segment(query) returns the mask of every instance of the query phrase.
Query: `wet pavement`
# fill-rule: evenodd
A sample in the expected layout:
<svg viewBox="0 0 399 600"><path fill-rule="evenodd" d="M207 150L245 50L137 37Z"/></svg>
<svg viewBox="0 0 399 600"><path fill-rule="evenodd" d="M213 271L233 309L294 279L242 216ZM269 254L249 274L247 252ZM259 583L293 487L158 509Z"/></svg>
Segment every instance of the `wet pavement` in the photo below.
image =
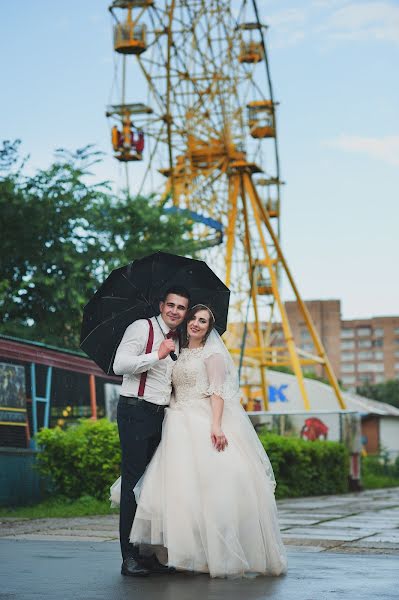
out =
<svg viewBox="0 0 399 600"><path fill-rule="evenodd" d="M355 600L369 599L378 595L379 600L399 599L399 487L345 495L283 500L278 502L281 529L289 557L289 569L287 575L279 578L259 578L248 580L211 580L208 576L180 574L164 576L154 576L143 580L121 577L118 538L118 515L63 519L0 519L0 600L62 599L109 600L132 598L139 600L153 599L156 593L158 600L211 600L228 599L247 600L264 598L310 600L336 598Z"/></svg>
<svg viewBox="0 0 399 600"><path fill-rule="evenodd" d="M0 552L2 557L0 562L1 600L202 600L319 600L332 599L369 600L375 598L382 600L398 600L398 560L396 556L368 555L347 555L332 553L311 554L299 551L289 551L289 570L286 576L273 578L261 577L248 580L211 579L205 575L191 575L181 574L154 576L143 579L122 577L119 572L120 566L119 553L115 543L35 541L2 539L0 543Z"/></svg>

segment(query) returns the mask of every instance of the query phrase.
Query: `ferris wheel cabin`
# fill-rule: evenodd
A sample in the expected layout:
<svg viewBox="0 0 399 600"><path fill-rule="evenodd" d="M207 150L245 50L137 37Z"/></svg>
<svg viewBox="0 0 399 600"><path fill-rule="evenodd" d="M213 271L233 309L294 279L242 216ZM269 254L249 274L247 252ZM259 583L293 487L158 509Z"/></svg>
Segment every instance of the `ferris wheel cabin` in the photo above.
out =
<svg viewBox="0 0 399 600"><path fill-rule="evenodd" d="M264 58L264 51L262 43L255 38L256 34L255 31L259 32L261 26L257 23L247 22L249 23L242 23L238 28L244 32L240 45L239 61L242 63L255 64L262 61Z"/></svg>
<svg viewBox="0 0 399 600"><path fill-rule="evenodd" d="M107 108L106 116L116 118L120 126L113 124L111 131L111 139L115 158L122 162L141 161L145 143L145 139L144 132L133 124L131 117L132 114L148 114L152 113L152 109L144 104L138 103L136 104L131 104L113 105Z"/></svg>
<svg viewBox="0 0 399 600"><path fill-rule="evenodd" d="M280 215L280 203L278 189L279 186L284 184L284 182L281 182L278 178L273 177L269 178L260 178L256 181L258 188L264 188L264 187L268 190L267 193L266 198L262 200L264 206L268 214L269 218L278 218Z"/></svg>
<svg viewBox="0 0 399 600"><path fill-rule="evenodd" d="M147 49L146 34L146 28L145 24L139 24L139 20L143 10L153 5L153 0L115 0L109 9L117 22L114 27L114 48L116 52L123 54L128 54L139 55ZM127 15L125 21L119 22L113 11L114 8L127 9ZM136 18L133 18L132 10L136 8L142 9Z"/></svg>
<svg viewBox="0 0 399 600"><path fill-rule="evenodd" d="M274 138L276 134L274 115L274 103L270 100L263 100L261 101L255 101L247 104L248 116L248 123L250 131L250 135L254 138L258 139L269 138Z"/></svg>
<svg viewBox="0 0 399 600"><path fill-rule="evenodd" d="M267 262L266 260L255 260L255 270L254 274L255 282L257 289L257 293L260 295L269 295L273 294L272 282L268 275Z"/></svg>

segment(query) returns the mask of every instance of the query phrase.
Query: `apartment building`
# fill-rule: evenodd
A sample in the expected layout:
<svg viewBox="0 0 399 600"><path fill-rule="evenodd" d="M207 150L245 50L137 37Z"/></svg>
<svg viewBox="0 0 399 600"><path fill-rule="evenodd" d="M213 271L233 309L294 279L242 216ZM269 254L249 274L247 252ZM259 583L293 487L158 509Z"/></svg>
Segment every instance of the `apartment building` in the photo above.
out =
<svg viewBox="0 0 399 600"><path fill-rule="evenodd" d="M366 383L380 383L389 379L399 379L399 316L386 316L347 320L341 318L341 300L311 300L305 302L335 372L345 388L351 391ZM285 306L295 342L297 346L308 352L315 352L311 336L295 301L287 301ZM232 347L241 347L243 324L230 324L228 344ZM272 328L271 345L279 346L284 345L281 323L275 323ZM256 346L256 340L253 324L248 322L246 341L246 347ZM311 371L320 376L325 374L323 368L318 365L305 367L307 371Z"/></svg>
<svg viewBox="0 0 399 600"><path fill-rule="evenodd" d="M341 319L341 300L312 300L305 303L311 315L336 374L346 388L352 390L366 383L380 383L388 379L399 378L399 316L386 316L347 320ZM312 352L314 348L311 339L296 302L285 302L286 309L296 344L303 349ZM316 374L321 374L321 370L318 366L314 368Z"/></svg>

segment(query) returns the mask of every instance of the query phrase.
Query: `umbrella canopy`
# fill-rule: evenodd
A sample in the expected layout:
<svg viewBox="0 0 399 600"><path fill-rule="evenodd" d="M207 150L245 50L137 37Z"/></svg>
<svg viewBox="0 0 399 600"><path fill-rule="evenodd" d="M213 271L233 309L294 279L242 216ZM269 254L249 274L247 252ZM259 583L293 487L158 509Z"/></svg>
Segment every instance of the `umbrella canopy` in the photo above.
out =
<svg viewBox="0 0 399 600"><path fill-rule="evenodd" d="M175 286L184 286L191 294L191 306L198 303L211 304L215 317L215 327L221 335L226 329L230 291L208 266L205 262L162 252L157 252L113 271L96 292L84 309L80 347L108 374L112 374L112 365L117 348L127 327L137 319L147 318L159 314L159 302L169 288Z"/></svg>

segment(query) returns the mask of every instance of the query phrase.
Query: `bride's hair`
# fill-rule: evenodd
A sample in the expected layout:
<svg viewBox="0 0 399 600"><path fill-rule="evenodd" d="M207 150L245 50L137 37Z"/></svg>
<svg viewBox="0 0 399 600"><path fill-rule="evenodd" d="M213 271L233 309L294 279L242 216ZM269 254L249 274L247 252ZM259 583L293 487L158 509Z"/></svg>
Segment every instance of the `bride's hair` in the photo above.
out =
<svg viewBox="0 0 399 600"><path fill-rule="evenodd" d="M214 328L215 320L214 314L211 308L207 305L199 303L190 308L187 313L183 328L183 338L182 347L188 347L187 325L199 311L204 310L208 311L209 319L209 323L208 328L203 340L204 345L206 341L213 328Z"/></svg>

